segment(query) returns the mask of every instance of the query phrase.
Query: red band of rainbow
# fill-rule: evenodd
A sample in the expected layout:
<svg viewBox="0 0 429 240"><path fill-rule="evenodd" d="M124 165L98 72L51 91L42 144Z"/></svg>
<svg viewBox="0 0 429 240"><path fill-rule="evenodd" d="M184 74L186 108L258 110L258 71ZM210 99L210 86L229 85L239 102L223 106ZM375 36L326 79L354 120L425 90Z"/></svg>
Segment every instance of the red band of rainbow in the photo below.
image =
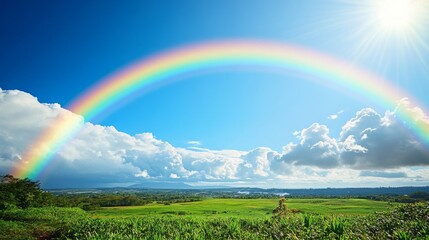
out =
<svg viewBox="0 0 429 240"><path fill-rule="evenodd" d="M378 77L351 64L313 50L289 44L262 41L234 40L197 44L163 53L136 63L103 80L75 100L69 107L71 111L82 116L88 121L101 113L115 103L138 91L179 75L201 70L221 68L227 66L263 66L279 68L289 71L299 71L317 78L322 83L329 83L359 94L388 109L394 109L398 101L405 97L409 98L411 96ZM61 118L54 123L37 138L23 156L22 161L16 165L13 174L18 177L28 177L35 180L50 162L55 154L82 126L82 122L71 119ZM411 130L425 145L429 146L429 123L424 121L416 121L411 112L398 108L397 113L408 125ZM424 109L420 103L419 108ZM411 99L414 104L418 103Z"/></svg>

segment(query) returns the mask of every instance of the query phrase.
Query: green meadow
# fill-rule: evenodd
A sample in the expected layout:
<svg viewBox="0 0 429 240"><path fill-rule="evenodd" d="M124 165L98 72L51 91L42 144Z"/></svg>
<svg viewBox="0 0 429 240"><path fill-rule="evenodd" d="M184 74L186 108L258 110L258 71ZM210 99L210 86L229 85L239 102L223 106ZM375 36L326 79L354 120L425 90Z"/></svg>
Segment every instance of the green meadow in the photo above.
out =
<svg viewBox="0 0 429 240"><path fill-rule="evenodd" d="M287 211L285 215L279 215L273 214L273 210L278 204L277 199L206 199L197 202L177 203L167 205L156 203L133 207L109 207L87 212L79 208L47 207L21 209L17 208L0 211L0 239L91 239L95 240L108 239L241 239L383 239L429 239L429 202L410 204L391 204L386 202L361 199L349 199L334 198L330 199L287 199L287 209L295 208L299 211Z"/></svg>
<svg viewBox="0 0 429 240"><path fill-rule="evenodd" d="M158 203L153 203L142 206L116 207L106 207L99 210L91 211L90 213L92 217L99 218L129 217L146 216L162 216L171 215L201 217L218 217L263 218L272 216L272 212L278 203L278 199L203 199L205 200L195 202L177 203L166 205ZM385 202L362 199L345 199L333 198L331 199L288 199L286 202L287 207L297 209L300 213L304 213L324 215L366 215L376 212L387 211L393 204Z"/></svg>

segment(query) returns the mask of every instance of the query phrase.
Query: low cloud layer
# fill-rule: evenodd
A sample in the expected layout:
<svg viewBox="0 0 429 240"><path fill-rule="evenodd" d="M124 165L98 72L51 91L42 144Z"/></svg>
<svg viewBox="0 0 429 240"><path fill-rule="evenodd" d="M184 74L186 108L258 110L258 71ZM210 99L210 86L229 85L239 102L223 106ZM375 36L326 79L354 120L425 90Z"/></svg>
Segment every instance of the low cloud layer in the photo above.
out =
<svg viewBox="0 0 429 240"><path fill-rule="evenodd" d="M357 112L355 116L343 125L339 136L331 136L329 127L318 122L296 133L297 142L286 144L281 153L265 147L257 148L249 151L227 150L213 150L201 148L199 141L190 141L191 148L178 148L165 141L158 139L151 133L143 133L132 136L117 130L113 127L84 123L80 132L56 154L41 182L47 186L82 186L106 184L123 184L148 181L213 182L231 182L252 184L277 183L276 187L285 186L293 187L295 183L311 185L339 185L361 179L362 183L369 179L379 178L388 179L407 179L407 181L428 181L429 177L425 167L429 165L429 157L426 149L401 121L397 119L395 111L381 114L368 107ZM57 104L43 104L30 94L16 90L8 91L0 89L0 175L10 172L14 165L19 164L24 153L33 143L34 139L59 116L63 116L81 119L81 117L62 108ZM401 101L399 107L411 109L415 114L415 121L420 121L429 125L428 117L418 108L411 108L407 101ZM388 169L402 169L394 171Z"/></svg>
<svg viewBox="0 0 429 240"><path fill-rule="evenodd" d="M407 176L408 175L404 172L391 172L373 171L362 171L360 174L360 176L366 177L370 177L387 178L406 178Z"/></svg>

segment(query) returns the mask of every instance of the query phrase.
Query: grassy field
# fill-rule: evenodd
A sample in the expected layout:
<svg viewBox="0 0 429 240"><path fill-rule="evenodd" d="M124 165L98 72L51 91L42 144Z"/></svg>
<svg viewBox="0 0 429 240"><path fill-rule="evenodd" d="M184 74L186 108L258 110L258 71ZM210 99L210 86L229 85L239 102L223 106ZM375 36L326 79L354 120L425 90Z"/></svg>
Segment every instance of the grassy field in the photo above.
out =
<svg viewBox="0 0 429 240"><path fill-rule="evenodd" d="M119 207L113 207L103 208L99 210L91 211L91 216L97 218L150 216L177 215L181 216L204 217L225 217L258 218L271 217L273 209L278 205L278 199L204 199L206 200L196 202L178 203L167 205L154 203L143 206ZM366 199L334 199L288 199L286 203L288 207L297 209L302 213L309 213L325 215L366 215L376 212L385 211L390 208L390 204L386 202L366 200Z"/></svg>
<svg viewBox="0 0 429 240"><path fill-rule="evenodd" d="M250 200L238 199L208 199L200 202L165 205L154 204L142 207L105 208L90 214L79 208L47 207L22 209L17 208L0 211L0 240L21 239L131 239L261 239L374 239L378 240L391 239L405 240L412 239L429 239L429 202L412 204L401 204L391 209L388 203L357 199L288 199L290 207L298 208L302 213L294 214L290 212L281 216L266 213L278 204L275 199L254 199Z"/></svg>

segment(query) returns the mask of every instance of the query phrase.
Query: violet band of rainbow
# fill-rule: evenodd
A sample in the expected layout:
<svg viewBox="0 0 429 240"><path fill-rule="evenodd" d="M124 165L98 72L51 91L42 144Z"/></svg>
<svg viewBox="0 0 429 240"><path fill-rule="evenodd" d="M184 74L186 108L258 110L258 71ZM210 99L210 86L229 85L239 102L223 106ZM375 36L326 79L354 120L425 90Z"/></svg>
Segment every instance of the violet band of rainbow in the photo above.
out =
<svg viewBox="0 0 429 240"><path fill-rule="evenodd" d="M100 114L114 104L142 89L159 84L178 75L206 69L214 69L231 66L257 66L302 72L313 77L322 83L329 83L360 95L387 109L395 109L399 100L407 98L426 113L425 107L405 92L379 77L349 63L316 51L298 46L289 44L264 41L238 40L231 40L227 41L205 42L171 50L137 62L117 72L98 83L75 99L67 109L84 117L85 121L89 121ZM79 130L84 125L82 121L59 118L36 139L13 170L12 174L18 177L26 177L34 179L48 166L53 157ZM416 121L414 114L404 108L400 108L395 111L411 131L425 146L429 146L429 123L425 121Z"/></svg>

